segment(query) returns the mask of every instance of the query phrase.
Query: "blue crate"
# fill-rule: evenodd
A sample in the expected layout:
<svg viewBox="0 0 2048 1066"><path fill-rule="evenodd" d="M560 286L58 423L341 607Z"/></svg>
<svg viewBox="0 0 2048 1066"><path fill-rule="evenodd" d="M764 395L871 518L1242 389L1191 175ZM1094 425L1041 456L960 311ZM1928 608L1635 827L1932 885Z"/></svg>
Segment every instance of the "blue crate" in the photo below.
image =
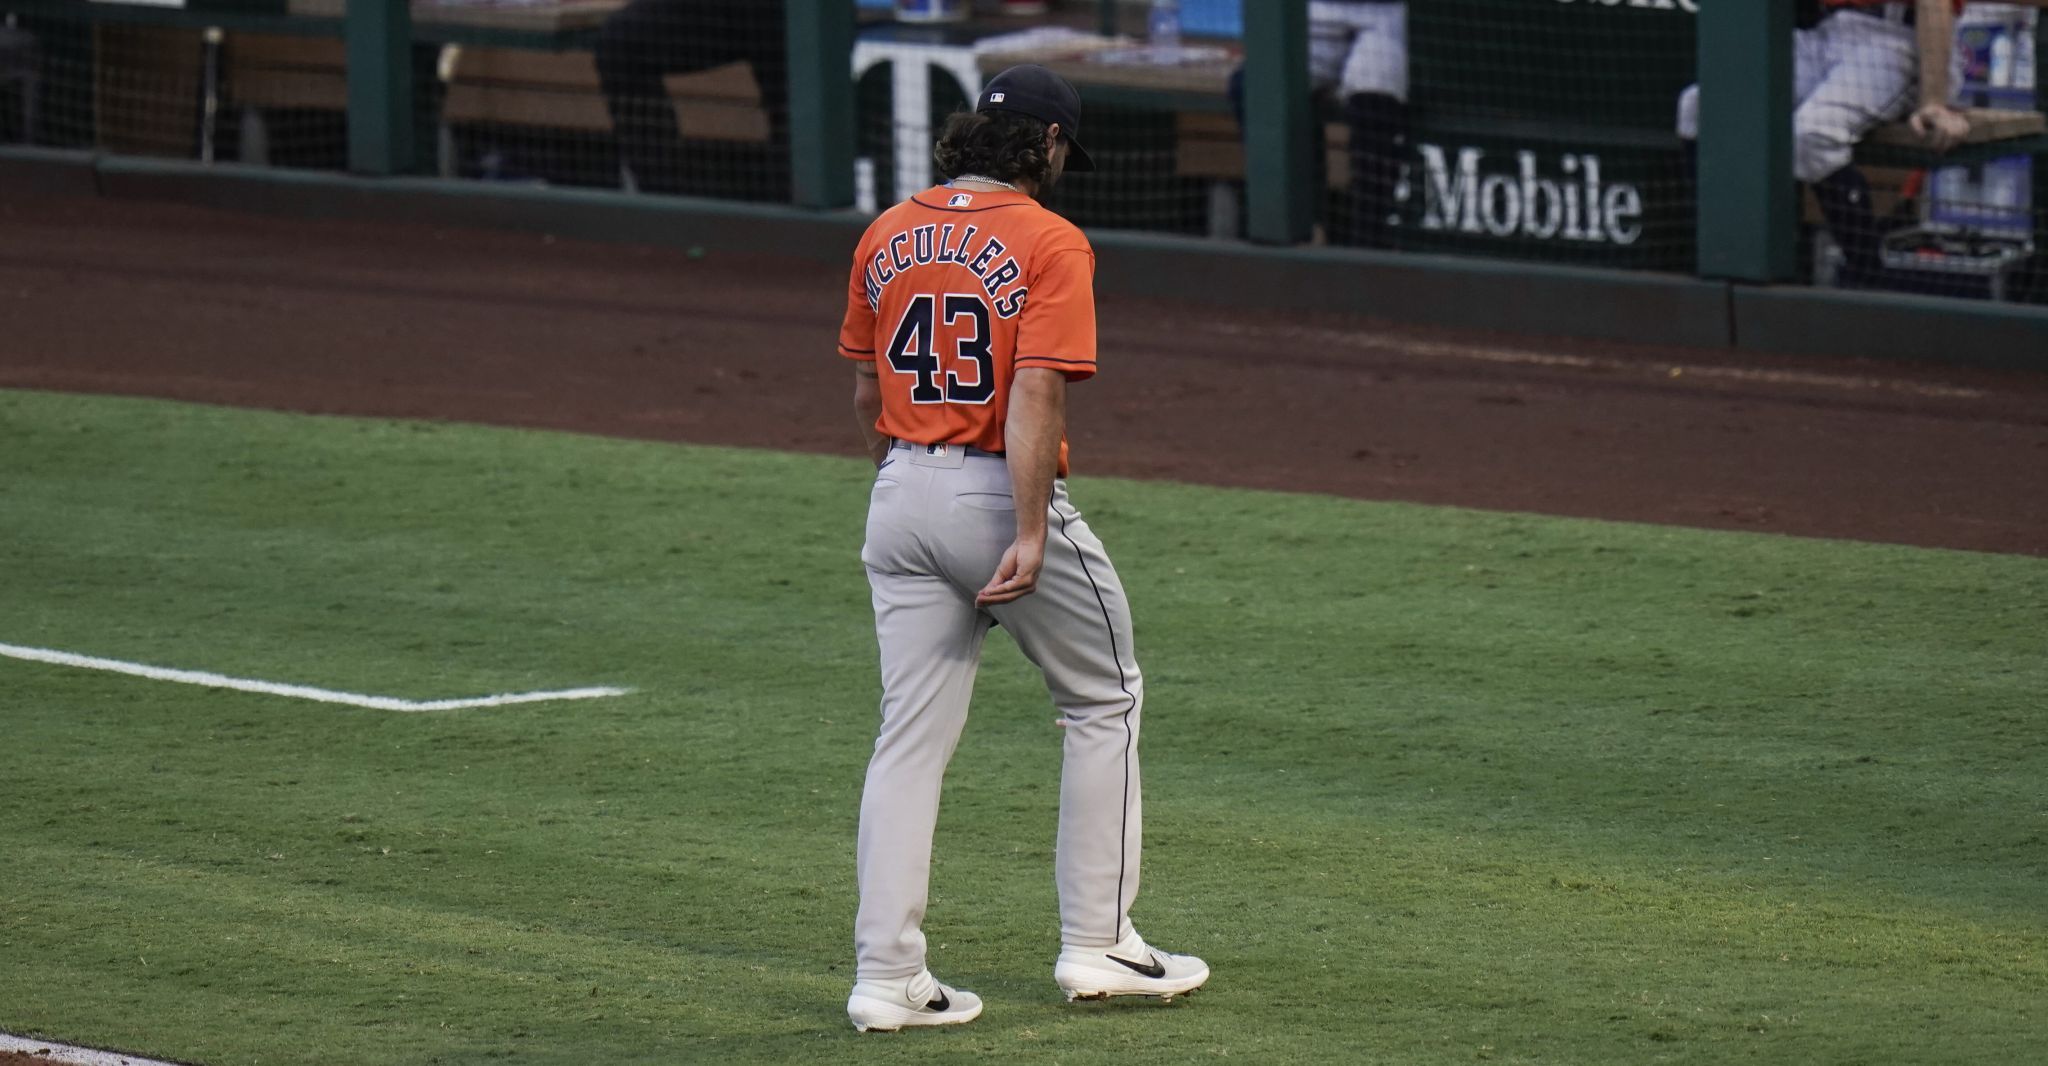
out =
<svg viewBox="0 0 2048 1066"><path fill-rule="evenodd" d="M1930 175L1928 221L1993 232L2028 233L2032 228L2033 197L2031 157L2016 155L1963 166L1936 167ZM1965 105L2029 111L2034 107L2032 89L1986 88L1966 84L1961 96Z"/></svg>
<svg viewBox="0 0 2048 1066"><path fill-rule="evenodd" d="M1932 176L1928 217L1933 222L1994 232L2029 233L2032 227L2032 159L2024 155L1994 159L1971 165L1940 168Z"/></svg>
<svg viewBox="0 0 2048 1066"><path fill-rule="evenodd" d="M1242 0L1181 0L1180 7L1182 33L1193 36L1227 38L1241 38L1243 34Z"/></svg>

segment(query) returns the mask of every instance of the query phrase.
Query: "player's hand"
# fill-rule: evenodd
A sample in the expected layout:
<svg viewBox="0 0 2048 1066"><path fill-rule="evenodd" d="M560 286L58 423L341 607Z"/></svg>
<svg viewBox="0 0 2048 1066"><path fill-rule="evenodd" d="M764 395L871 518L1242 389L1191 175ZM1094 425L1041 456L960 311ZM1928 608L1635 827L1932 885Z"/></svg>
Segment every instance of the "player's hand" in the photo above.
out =
<svg viewBox="0 0 2048 1066"><path fill-rule="evenodd" d="M1006 550L993 577L977 594L976 601L978 608L1009 603L1027 596L1035 590L1044 555L1044 542L1018 539Z"/></svg>
<svg viewBox="0 0 2048 1066"><path fill-rule="evenodd" d="M1959 111L1941 104L1929 104L1919 108L1910 117L1909 126L1929 147L1938 152L1945 152L1966 139L1970 128L1968 119Z"/></svg>

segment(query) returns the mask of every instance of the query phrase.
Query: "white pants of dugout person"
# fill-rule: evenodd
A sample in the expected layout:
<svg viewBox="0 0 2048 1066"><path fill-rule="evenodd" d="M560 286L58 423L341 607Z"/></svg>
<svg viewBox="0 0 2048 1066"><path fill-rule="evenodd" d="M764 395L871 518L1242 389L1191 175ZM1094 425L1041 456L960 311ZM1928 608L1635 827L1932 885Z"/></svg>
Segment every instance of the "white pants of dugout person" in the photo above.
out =
<svg viewBox="0 0 2048 1066"><path fill-rule="evenodd" d="M1917 104L1919 65L1915 26L1904 21L1905 3L1891 3L1875 9L1876 15L1845 11L1830 14L1812 28L1794 31L1794 175L1803 182L1817 182L1849 164L1856 144L1874 127L1906 116ZM1699 126L1699 90L1697 84L1684 90L1678 102L1677 131L1683 139L1696 140Z"/></svg>
<svg viewBox="0 0 2048 1066"><path fill-rule="evenodd" d="M964 726L985 637L998 622L1040 671L1066 727L1055 866L1063 944L1107 948L1133 934L1128 913L1138 889L1141 822L1138 740L1144 689L1132 649L1131 615L1118 576L1102 546L1067 498L1064 480L1054 483L1045 558L1035 592L1009 604L980 609L974 602L1016 535L1010 471L1004 459L952 445L933 455L925 446L897 446L874 480L862 559L869 577L877 624L883 685L882 720L862 801L858 848L857 978L863 981L904 979L920 974L927 961L922 925L927 905L930 859L943 777Z"/></svg>

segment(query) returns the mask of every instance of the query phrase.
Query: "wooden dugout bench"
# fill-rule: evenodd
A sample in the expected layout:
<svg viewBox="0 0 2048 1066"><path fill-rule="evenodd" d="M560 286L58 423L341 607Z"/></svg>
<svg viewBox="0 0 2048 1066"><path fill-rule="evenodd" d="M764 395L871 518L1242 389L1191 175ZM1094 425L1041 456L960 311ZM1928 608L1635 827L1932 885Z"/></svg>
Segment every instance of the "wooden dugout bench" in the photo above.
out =
<svg viewBox="0 0 2048 1066"><path fill-rule="evenodd" d="M609 134L611 123L592 53L451 44L440 49L437 73L441 86L435 171L450 178L461 171L454 128L465 125L513 126ZM262 113L265 109L317 109L345 113L347 105L346 64L341 41L278 35L237 33L223 41L224 101L243 115L242 161L261 164L268 161ZM691 139L766 143L771 129L754 76L746 64L731 64L703 71L669 76L665 81L681 127Z"/></svg>
<svg viewBox="0 0 2048 1066"><path fill-rule="evenodd" d="M585 51L552 54L501 48L466 48L457 46L444 53L441 73L445 90L440 119L439 173L447 177L459 172L454 128L461 125L515 126L607 134L613 129L592 53ZM687 139L762 144L769 142L771 126L754 73L747 63L734 63L697 72L668 75L664 80L681 129Z"/></svg>
<svg viewBox="0 0 2048 1066"><path fill-rule="evenodd" d="M1857 162L1877 166L1941 167L1965 164L2004 156L2048 152L2048 115L2035 111L1983 108L1959 108L1969 123L1969 132L1960 143L1943 154L1930 151L1906 122L1889 123L1872 131L1857 148Z"/></svg>
<svg viewBox="0 0 2048 1066"><path fill-rule="evenodd" d="M219 117L238 113L242 122L241 161L266 164L270 153L264 112L285 109L333 113L338 137L348 105L343 21L346 0L286 0L273 12L250 12L63 0L0 0L0 11L87 21L92 35L94 120L100 145L121 152L213 159L212 142ZM441 158L434 169L446 175L458 169L447 152L454 124L478 123L609 132L610 123L589 49L602 22L626 0L568 0L516 5L452 5L415 0L413 34L423 64L437 60ZM691 139L766 142L770 127L753 76L743 63L667 79L682 127Z"/></svg>

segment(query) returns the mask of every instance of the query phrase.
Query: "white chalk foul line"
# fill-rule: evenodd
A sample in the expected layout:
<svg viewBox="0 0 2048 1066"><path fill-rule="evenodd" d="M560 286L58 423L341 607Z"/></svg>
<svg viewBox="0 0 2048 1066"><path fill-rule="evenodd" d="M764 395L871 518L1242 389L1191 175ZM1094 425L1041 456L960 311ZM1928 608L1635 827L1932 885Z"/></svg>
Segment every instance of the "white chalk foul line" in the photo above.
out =
<svg viewBox="0 0 2048 1066"><path fill-rule="evenodd" d="M614 697L628 694L631 689L596 687L423 701L336 691L311 687L240 678L206 672L174 669L76 654L68 652L0 643L0 656L50 664L113 672L157 680L236 690L373 709L411 713L500 706L529 703Z"/></svg>
<svg viewBox="0 0 2048 1066"><path fill-rule="evenodd" d="M174 1064L144 1057L103 1051L46 1041L25 1039L0 1032L0 1051L16 1052L74 1066L174 1066Z"/></svg>

